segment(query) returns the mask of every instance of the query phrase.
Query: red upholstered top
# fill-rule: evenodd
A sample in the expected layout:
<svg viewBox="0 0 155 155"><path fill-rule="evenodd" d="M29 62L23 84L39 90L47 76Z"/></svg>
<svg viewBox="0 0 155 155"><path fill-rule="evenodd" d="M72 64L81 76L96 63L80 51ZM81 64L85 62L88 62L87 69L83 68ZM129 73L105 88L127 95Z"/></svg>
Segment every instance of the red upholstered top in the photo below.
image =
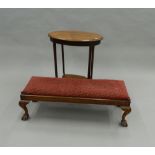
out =
<svg viewBox="0 0 155 155"><path fill-rule="evenodd" d="M85 79L67 78L60 78L40 77L32 77L22 92L22 94L33 95L53 96L73 97L89 98L108 99L128 100L130 100L130 99L127 92L124 81L120 80L110 80L92 79L94 80L89 79Z"/></svg>

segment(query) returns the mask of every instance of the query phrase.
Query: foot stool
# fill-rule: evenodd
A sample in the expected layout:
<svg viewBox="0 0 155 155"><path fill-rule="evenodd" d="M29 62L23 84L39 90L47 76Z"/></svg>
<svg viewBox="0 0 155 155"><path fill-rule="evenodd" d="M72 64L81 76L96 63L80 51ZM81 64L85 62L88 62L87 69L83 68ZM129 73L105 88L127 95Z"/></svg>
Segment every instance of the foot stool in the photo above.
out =
<svg viewBox="0 0 155 155"><path fill-rule="evenodd" d="M125 118L127 114L131 112L130 101L124 81L120 80L116 80L96 79L91 79L69 78L62 78L40 77L32 77L22 92L21 92L19 104L21 108L23 108L24 112L25 112L23 116L22 115L22 120L27 120L29 119L29 115L28 110L26 106L30 101L40 101L61 102L68 102L72 103L89 104L108 105L112 105L120 107L123 111L122 119L121 120L121 124L124 128L128 126L127 122Z"/></svg>

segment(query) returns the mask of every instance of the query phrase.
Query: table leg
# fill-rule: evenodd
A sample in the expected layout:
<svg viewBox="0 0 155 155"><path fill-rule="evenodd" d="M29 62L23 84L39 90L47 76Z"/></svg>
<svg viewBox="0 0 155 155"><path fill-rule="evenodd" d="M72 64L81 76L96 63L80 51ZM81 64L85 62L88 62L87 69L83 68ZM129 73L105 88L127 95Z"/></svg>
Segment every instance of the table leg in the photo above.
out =
<svg viewBox="0 0 155 155"><path fill-rule="evenodd" d="M63 73L63 77L65 74L65 66L64 53L64 48L63 44L61 44L62 54L62 61Z"/></svg>
<svg viewBox="0 0 155 155"><path fill-rule="evenodd" d="M92 79L93 74L93 70L94 58L94 46L89 46L89 54L88 67L88 74L87 78L90 79Z"/></svg>
<svg viewBox="0 0 155 155"><path fill-rule="evenodd" d="M91 51L91 72L90 77L92 80L93 74L93 70L94 58L94 46L92 46Z"/></svg>
<svg viewBox="0 0 155 155"><path fill-rule="evenodd" d="M90 79L91 73L91 46L89 46L89 52L88 65L88 73L87 78Z"/></svg>
<svg viewBox="0 0 155 155"><path fill-rule="evenodd" d="M53 42L53 48L54 58L55 72L55 77L58 77L57 62L57 57L56 48L56 44L57 43Z"/></svg>
<svg viewBox="0 0 155 155"><path fill-rule="evenodd" d="M121 108L124 112L122 116L121 124L123 127L127 127L128 126L127 121L126 119L125 119L127 115L131 112L131 107L129 106L125 107L121 107Z"/></svg>
<svg viewBox="0 0 155 155"><path fill-rule="evenodd" d="M29 115L28 110L26 106L26 105L30 102L25 100L21 100L19 101L19 105L24 111L24 113L21 119L24 121L29 119Z"/></svg>

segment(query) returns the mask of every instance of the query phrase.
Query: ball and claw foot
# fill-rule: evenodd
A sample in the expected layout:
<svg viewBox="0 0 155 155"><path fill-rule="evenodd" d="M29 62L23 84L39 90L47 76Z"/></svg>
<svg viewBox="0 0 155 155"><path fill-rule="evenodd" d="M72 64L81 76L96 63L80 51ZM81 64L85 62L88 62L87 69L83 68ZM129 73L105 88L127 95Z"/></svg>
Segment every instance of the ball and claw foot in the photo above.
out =
<svg viewBox="0 0 155 155"><path fill-rule="evenodd" d="M121 126L124 127L128 127L127 121L125 120L121 120Z"/></svg>
<svg viewBox="0 0 155 155"><path fill-rule="evenodd" d="M29 115L25 114L24 114L21 119L21 120L25 121L29 119Z"/></svg>

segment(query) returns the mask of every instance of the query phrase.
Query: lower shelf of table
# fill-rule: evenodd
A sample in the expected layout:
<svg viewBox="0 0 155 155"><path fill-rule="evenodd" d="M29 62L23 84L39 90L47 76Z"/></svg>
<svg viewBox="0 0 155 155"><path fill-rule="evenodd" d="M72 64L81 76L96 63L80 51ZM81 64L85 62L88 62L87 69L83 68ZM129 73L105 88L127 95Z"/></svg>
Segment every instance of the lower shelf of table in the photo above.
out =
<svg viewBox="0 0 155 155"><path fill-rule="evenodd" d="M71 74L66 74L61 77L66 78L81 78L79 79L83 78L86 79L87 77L79 75Z"/></svg>

